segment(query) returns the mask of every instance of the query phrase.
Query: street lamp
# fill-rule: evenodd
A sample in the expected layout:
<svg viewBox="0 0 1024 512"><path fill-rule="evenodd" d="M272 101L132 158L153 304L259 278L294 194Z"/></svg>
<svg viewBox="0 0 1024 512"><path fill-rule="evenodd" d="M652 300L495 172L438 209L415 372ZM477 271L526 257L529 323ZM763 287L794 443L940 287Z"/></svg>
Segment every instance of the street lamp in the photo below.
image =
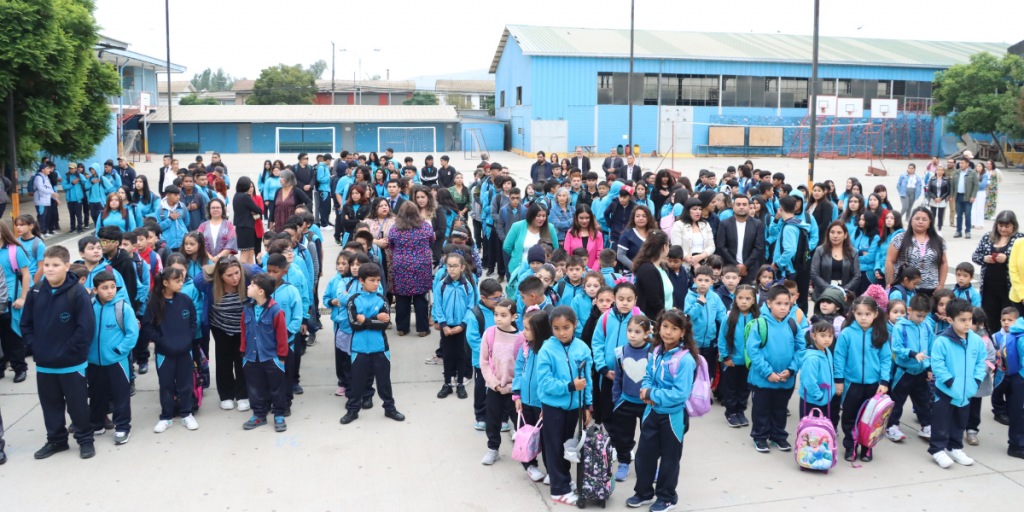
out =
<svg viewBox="0 0 1024 512"><path fill-rule="evenodd" d="M331 99L331 104L334 105L335 103L335 58L336 54L335 49L335 44L332 40L331 44L332 46L332 76ZM342 49L338 52L346 52L346 49Z"/></svg>
<svg viewBox="0 0 1024 512"><path fill-rule="evenodd" d="M358 60L358 75L356 76L362 76L361 67L361 57L359 57ZM361 87L359 87L358 92L359 104L361 104ZM376 48L371 51L375 52L380 52L380 48ZM355 82L353 85L356 86Z"/></svg>

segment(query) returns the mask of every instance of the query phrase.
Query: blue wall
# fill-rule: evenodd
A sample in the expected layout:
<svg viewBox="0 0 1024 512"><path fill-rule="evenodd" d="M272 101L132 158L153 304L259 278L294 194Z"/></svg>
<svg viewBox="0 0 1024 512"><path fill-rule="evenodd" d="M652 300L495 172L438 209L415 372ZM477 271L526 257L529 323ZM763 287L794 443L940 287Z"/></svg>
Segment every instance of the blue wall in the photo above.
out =
<svg viewBox="0 0 1024 512"><path fill-rule="evenodd" d="M629 133L629 123L628 106L616 105L600 105L598 109L598 142L596 150L599 153L609 153L610 149L619 145L627 145L629 141L622 136ZM658 106L638 106L634 105L633 110L633 145L640 145L641 151L648 154L652 151L657 149L657 138Z"/></svg>
<svg viewBox="0 0 1024 512"><path fill-rule="evenodd" d="M500 151L504 150L504 145L505 123L461 123L461 137L463 150L467 149L471 138L468 134L468 130L473 129L480 129L483 136L487 151ZM474 148L479 151L482 148Z"/></svg>
<svg viewBox="0 0 1024 512"><path fill-rule="evenodd" d="M227 153L238 153L238 128L236 123L174 123L175 142L200 143L200 152L217 151ZM334 127L335 145L336 151L340 151L342 146L342 124L316 123L252 123L252 153L276 153L275 139L278 127L311 128ZM440 152L444 150L444 124L394 123L356 123L356 150L364 152L380 151L377 146L377 127L434 127L436 134L436 151ZM162 154L169 152L168 129L166 123L156 123L149 126L149 152ZM280 136L282 142L313 141L330 141L331 133L325 130L308 131L290 130L282 130ZM500 150L503 143L503 137L496 136L496 149Z"/></svg>
<svg viewBox="0 0 1024 512"><path fill-rule="evenodd" d="M531 105L531 58L523 55L521 49L513 37L509 37L496 70L496 85L495 104L498 110L503 110L500 103L501 91L505 92L504 109L516 107L516 87L523 87L522 107ZM498 113L498 117L508 119L499 113Z"/></svg>
<svg viewBox="0 0 1024 512"><path fill-rule="evenodd" d="M435 152L441 153L446 150L444 142L445 124L407 123L357 123L355 129L355 137L356 151L363 152L368 152L372 151L383 152L386 147L378 147L378 128L383 127L401 127L405 128L424 127L431 127L435 128ZM401 150L394 148L397 152Z"/></svg>
<svg viewBox="0 0 1024 512"><path fill-rule="evenodd" d="M522 107L515 107L507 110L508 117L504 118L510 120L512 144L513 149L515 149L526 152L530 152L531 138L531 106L524 106ZM522 133L518 132L522 129Z"/></svg>

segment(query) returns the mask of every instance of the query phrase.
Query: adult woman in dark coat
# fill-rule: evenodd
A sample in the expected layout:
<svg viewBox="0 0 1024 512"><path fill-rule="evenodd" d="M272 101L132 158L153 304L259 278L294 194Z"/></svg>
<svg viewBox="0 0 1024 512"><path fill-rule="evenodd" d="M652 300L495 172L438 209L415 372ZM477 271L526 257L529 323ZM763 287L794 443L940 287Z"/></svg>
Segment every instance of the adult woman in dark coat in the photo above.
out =
<svg viewBox="0 0 1024 512"><path fill-rule="evenodd" d="M233 210L238 250L240 254L240 259L244 264L254 264L254 251L257 245L256 228L256 219L262 218L263 210L255 202L248 192L253 185L250 178L243 176L236 181L236 192L231 202Z"/></svg>
<svg viewBox="0 0 1024 512"><path fill-rule="evenodd" d="M828 239L828 229L834 217L834 208L836 207L829 198L828 190L828 186L822 183L815 183L812 188L811 196L806 203L806 211L810 212L814 218L818 227L819 232L818 241L818 246L824 245Z"/></svg>
<svg viewBox="0 0 1024 512"><path fill-rule="evenodd" d="M826 242L820 244L813 254L811 262L810 277L814 287L813 300L817 301L823 291L830 287L834 281L838 281L839 286L846 290L856 290L861 278L859 259L855 253L849 234L845 225L840 219L827 225Z"/></svg>
<svg viewBox="0 0 1024 512"><path fill-rule="evenodd" d="M681 306L672 303L672 293L673 289L663 265L667 258L670 247L668 235L664 231L658 230L651 230L633 261L632 271L635 275L635 281L637 300L637 306L645 316L652 319L656 318L661 311Z"/></svg>

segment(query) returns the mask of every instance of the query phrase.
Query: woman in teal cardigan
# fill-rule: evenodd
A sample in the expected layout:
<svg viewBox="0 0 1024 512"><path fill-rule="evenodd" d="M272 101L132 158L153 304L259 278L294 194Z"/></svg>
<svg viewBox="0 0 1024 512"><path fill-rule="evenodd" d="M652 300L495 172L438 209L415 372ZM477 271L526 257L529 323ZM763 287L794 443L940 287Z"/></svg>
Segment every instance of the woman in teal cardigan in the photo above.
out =
<svg viewBox="0 0 1024 512"><path fill-rule="evenodd" d="M520 267L523 257L524 249L526 245L532 246L539 242L550 242L553 250L559 248L556 229L547 219L547 211L540 205L536 203L528 208L525 219L514 223L507 233L503 246L503 250L509 257L507 268L511 272Z"/></svg>

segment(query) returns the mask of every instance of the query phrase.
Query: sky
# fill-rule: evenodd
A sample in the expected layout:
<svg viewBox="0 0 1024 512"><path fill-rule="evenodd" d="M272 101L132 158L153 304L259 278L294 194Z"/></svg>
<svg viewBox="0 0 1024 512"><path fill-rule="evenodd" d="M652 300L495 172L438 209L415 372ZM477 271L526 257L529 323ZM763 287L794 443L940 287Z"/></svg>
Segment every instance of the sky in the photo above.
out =
<svg viewBox="0 0 1024 512"><path fill-rule="evenodd" d="M180 79L189 79L206 68L222 68L234 77L258 78L261 69L279 63L308 65L321 58L331 63L331 41L336 42L336 77L351 80L361 57L363 75L389 77L393 80L489 68L505 24L629 29L630 3L625 0L543 0L491 1L447 0L438 3L415 0L389 0L383 3L316 0L267 1L263 0L174 0L170 2L171 61L189 69ZM822 36L1016 43L1024 39L1024 2L1017 0L859 0L821 3L820 32ZM719 32L745 32L811 35L813 28L813 2L809 0L721 0L700 2L673 0L635 0L635 29ZM156 57L166 56L165 3L157 0L97 0L96 16L103 34L130 43L130 50ZM954 27L966 14L968 23ZM985 22L985 20L1018 20L1014 22ZM330 67L322 77L330 79ZM969 4L971 12L961 12Z"/></svg>

